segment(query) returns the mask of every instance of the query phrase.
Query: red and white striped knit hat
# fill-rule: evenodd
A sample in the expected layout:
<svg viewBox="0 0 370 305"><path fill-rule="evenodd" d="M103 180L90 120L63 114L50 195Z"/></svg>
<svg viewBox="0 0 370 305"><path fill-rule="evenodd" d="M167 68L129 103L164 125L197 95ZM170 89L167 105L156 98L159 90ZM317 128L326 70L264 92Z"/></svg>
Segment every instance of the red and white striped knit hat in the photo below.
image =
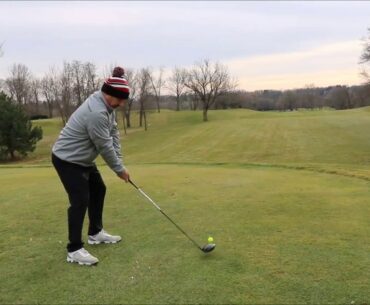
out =
<svg viewBox="0 0 370 305"><path fill-rule="evenodd" d="M101 91L111 96L116 97L122 99L128 99L129 95L129 88L127 80L124 77L124 69L120 67L115 67L113 70L112 76L106 79L101 89Z"/></svg>

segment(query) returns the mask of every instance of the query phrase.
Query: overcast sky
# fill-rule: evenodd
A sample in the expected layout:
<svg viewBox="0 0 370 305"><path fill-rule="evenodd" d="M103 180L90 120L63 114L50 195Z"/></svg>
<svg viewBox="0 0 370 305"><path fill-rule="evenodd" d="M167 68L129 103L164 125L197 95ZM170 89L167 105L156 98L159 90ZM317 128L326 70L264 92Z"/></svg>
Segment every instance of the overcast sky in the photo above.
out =
<svg viewBox="0 0 370 305"><path fill-rule="evenodd" d="M239 80L239 87L249 91L261 89L286 89L302 87L308 84L323 86L340 84L349 85L361 83L359 60L363 47L361 38L365 37L370 26L370 2L366 1L232 1L118 1L114 2L98 1L68 2L0 1L0 43L3 42L3 55L0 59L0 78L8 77L11 64L18 63L26 64L34 75L41 76L52 66L61 66L64 60L90 61L96 64L101 74L108 65L118 64L124 67L139 68L147 66L171 69L176 66L187 67L204 58L221 62L229 67L230 73Z"/></svg>

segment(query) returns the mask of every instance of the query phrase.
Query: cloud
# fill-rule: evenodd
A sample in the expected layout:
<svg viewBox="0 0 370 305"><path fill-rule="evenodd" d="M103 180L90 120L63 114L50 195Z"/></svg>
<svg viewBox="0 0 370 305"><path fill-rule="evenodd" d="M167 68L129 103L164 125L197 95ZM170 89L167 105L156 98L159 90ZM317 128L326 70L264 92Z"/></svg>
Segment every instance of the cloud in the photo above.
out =
<svg viewBox="0 0 370 305"><path fill-rule="evenodd" d="M236 76L239 80L240 87L250 90L265 89L286 89L290 88L303 87L307 84L314 83L321 86L341 84L355 84L361 82L358 64L359 58L362 48L361 42L357 41L345 41L325 45L307 50L250 57L233 59L224 62L229 68L232 75Z"/></svg>
<svg viewBox="0 0 370 305"><path fill-rule="evenodd" d="M96 27L99 26L110 27L114 33L114 26L139 25L145 23L145 17L149 14L143 14L143 12L133 9L126 15L121 3L116 3L117 9L105 3L93 2L85 1L81 3L72 1L63 2L50 2L46 1L36 2L16 2L10 2L0 3L1 13L1 18L0 23L9 27L13 26L18 27L27 27L27 25L34 28L41 26L92 26ZM116 29L116 32L120 29Z"/></svg>
<svg viewBox="0 0 370 305"><path fill-rule="evenodd" d="M0 60L0 78L6 78L8 67L14 63L25 63L37 76L47 71L49 66L62 64L63 60L89 60L101 67L112 62L116 62L136 68L147 66L157 67L161 65L171 68L175 66L188 66L201 59L219 60L229 66L232 74L238 77L248 90L266 85L287 87L305 75L309 78L315 76L318 71L332 71L326 76L332 78L336 70L343 81L350 78L344 72L355 75L359 56L361 51L359 42L362 35L367 32L370 3L353 1L349 2L261 1L111 1L104 2L94 1L0 1L0 43L4 41L4 55ZM266 83L266 80L280 78L280 82ZM260 80L261 85L256 84L256 80Z"/></svg>
<svg viewBox="0 0 370 305"><path fill-rule="evenodd" d="M350 69L329 70L325 70L317 72L313 72L309 73L301 72L270 75L249 77L249 76L239 78L238 81L239 87L248 91L271 89L280 90L286 90L290 89L303 88L307 85L313 85L318 87L322 87L340 85L356 85L361 84L362 80L359 74L359 70L354 68ZM347 77L343 77L344 74Z"/></svg>

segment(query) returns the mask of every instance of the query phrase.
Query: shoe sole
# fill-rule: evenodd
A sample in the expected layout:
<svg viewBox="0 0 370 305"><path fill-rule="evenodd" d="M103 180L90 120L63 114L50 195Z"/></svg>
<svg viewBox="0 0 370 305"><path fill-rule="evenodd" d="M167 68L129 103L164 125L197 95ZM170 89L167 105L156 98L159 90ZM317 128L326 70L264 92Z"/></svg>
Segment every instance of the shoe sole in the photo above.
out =
<svg viewBox="0 0 370 305"><path fill-rule="evenodd" d="M76 261L68 257L67 258L67 262L70 263L76 263L80 265L93 266L98 264L98 262L92 263L85 263Z"/></svg>
<svg viewBox="0 0 370 305"><path fill-rule="evenodd" d="M88 244L92 245L103 244L101 243L108 244L115 244L121 241L122 240L116 241L102 241L104 242L100 241L88 240Z"/></svg>

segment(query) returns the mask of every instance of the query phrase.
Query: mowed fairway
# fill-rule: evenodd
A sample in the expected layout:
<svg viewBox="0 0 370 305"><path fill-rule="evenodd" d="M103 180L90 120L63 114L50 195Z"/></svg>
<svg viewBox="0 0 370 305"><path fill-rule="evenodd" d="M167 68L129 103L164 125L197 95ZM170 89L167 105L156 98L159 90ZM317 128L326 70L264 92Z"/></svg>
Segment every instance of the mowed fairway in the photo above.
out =
<svg viewBox="0 0 370 305"><path fill-rule="evenodd" d="M197 250L188 240L130 185L121 182L99 158L100 169L108 187L104 222L106 230L123 235L124 241L118 245L85 246L101 260L97 267L90 268L66 263L65 243L67 238L66 209L68 205L64 190L49 162L50 148L60 128L57 120L37 121L44 129L45 135L37 150L26 161L0 166L0 235L0 304L272 304L363 304L370 303L370 114L369 107L347 111L301 111L289 113L260 113L248 110L214 111L209 114L210 122L203 123L199 112L168 112L154 113L149 116L150 125L147 133L135 127L122 137L126 163L133 179L182 227L200 243L206 243L208 235L213 236L217 245L215 251L206 255Z"/></svg>

